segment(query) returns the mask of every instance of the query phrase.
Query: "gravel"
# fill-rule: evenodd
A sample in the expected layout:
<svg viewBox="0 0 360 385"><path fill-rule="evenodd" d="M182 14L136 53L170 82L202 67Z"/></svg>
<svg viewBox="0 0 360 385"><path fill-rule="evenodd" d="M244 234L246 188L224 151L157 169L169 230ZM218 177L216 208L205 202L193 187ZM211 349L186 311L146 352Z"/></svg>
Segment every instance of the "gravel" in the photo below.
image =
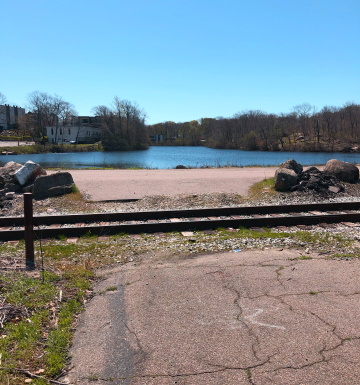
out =
<svg viewBox="0 0 360 385"><path fill-rule="evenodd" d="M233 250L242 250L248 248L276 248L280 250L284 248L298 248L300 253L307 254L318 253L332 255L336 254L343 258L351 258L360 254L360 238L359 227L353 227L340 224L327 228L319 226L311 226L307 231L315 240L311 242L305 242L295 236L288 236L240 237L235 234L237 230L229 230L225 238L219 231L209 235L205 232L193 233L192 237L186 237L178 233L163 234L159 235L125 236L122 256L117 262L123 262L125 256L127 260L138 259L140 254L153 256L154 254L167 256L174 255L186 255ZM332 194L325 197L317 194L307 193L276 193L265 190L255 199L250 197L245 198L235 194L221 194L179 195L174 197L158 196L150 196L140 200L128 202L90 202L82 197L72 198L65 196L38 201L34 201L34 215L58 215L77 212L117 212L216 207L227 207L257 205L279 205L299 203L322 202L345 202L358 201L360 194L360 184L346 185L346 193ZM23 209L22 195L15 195L12 206L5 210L1 215L12 216L22 215ZM292 234L303 231L297 227L288 227L285 232ZM275 229L272 233L283 233L284 229Z"/></svg>

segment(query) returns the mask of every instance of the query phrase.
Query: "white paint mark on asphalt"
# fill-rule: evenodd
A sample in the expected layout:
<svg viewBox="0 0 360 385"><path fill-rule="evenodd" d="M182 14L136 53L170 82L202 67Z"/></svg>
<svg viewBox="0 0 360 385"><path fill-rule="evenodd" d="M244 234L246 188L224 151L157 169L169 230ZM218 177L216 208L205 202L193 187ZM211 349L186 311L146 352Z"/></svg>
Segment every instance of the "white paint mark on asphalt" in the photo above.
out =
<svg viewBox="0 0 360 385"><path fill-rule="evenodd" d="M268 324L257 321L258 320L254 319L265 311L262 309L255 309L255 312L252 314L248 316L246 316L243 318L250 320L251 323L261 326L273 328L284 330L286 329L285 327L276 325Z"/></svg>

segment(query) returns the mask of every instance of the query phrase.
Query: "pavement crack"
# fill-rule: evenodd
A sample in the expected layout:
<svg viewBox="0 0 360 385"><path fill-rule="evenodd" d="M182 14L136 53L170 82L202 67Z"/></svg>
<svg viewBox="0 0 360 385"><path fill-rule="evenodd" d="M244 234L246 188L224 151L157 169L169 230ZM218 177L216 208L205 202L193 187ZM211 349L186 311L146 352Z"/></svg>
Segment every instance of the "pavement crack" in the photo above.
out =
<svg viewBox="0 0 360 385"><path fill-rule="evenodd" d="M285 269L284 268L283 266L279 266L275 271L276 275L276 280L281 287L283 288L285 287L283 283L280 278L281 278L281 271Z"/></svg>
<svg viewBox="0 0 360 385"><path fill-rule="evenodd" d="M249 335L252 339L251 347L252 353L254 357L257 361L261 361L260 357L258 356L257 349L260 345L259 337L254 332L252 328L245 320L244 311L240 303L241 298L241 294L239 290L232 285L228 280L226 274L225 276L224 270L220 270L213 272L223 283L223 288L231 292L235 297L233 303L238 310L237 314L236 314L235 318L247 331Z"/></svg>
<svg viewBox="0 0 360 385"><path fill-rule="evenodd" d="M134 337L137 347L138 352L134 354L138 354L140 356L138 360L135 363L134 361L134 365L137 365L144 362L146 359L147 354L146 353L143 348L141 344L140 339L136 333L135 331L131 330L127 323L125 323L125 327L128 331L128 332Z"/></svg>
<svg viewBox="0 0 360 385"><path fill-rule="evenodd" d="M76 382L82 382L83 380L94 381L108 382L129 381L139 379L151 379L170 378L174 379L179 378L187 378L200 376L210 374L215 374L224 372L229 371L244 371L246 375L250 385L257 385L252 381L252 376L251 369L261 366L267 362L262 363L247 367L219 367L219 369L209 370L200 371L191 373L167 374L161 374L153 373L141 375L120 376L108 377L102 377L96 374L91 374L90 376L79 378Z"/></svg>
<svg viewBox="0 0 360 385"><path fill-rule="evenodd" d="M262 366L268 363L270 359L270 356L268 359L259 363L253 365L247 366L225 366L213 364L209 364L219 369L199 371L192 373L167 374L158 374L136 375L130 378L168 378L166 377L175 378L182 378L193 377L202 375L207 374L214 374L223 372L228 371L245 371L247 375L248 380L250 380L252 376L251 374L251 370ZM249 381L250 385L255 385L253 380Z"/></svg>
<svg viewBox="0 0 360 385"><path fill-rule="evenodd" d="M256 385L253 380L252 377L252 373L250 369L246 369L245 371L247 376L247 379L251 385Z"/></svg>

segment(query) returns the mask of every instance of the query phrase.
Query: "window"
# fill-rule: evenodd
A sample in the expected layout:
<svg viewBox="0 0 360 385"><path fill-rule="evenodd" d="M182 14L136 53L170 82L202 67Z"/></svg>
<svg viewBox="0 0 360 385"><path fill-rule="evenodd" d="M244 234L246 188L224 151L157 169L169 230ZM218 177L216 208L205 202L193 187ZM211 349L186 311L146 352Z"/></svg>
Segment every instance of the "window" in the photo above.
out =
<svg viewBox="0 0 360 385"><path fill-rule="evenodd" d="M71 131L69 127L68 131L68 135L71 135Z"/></svg>
<svg viewBox="0 0 360 385"><path fill-rule="evenodd" d="M60 127L60 135L62 135L62 129Z"/></svg>
<svg viewBox="0 0 360 385"><path fill-rule="evenodd" d="M54 135L54 132L52 127L51 130L51 135Z"/></svg>

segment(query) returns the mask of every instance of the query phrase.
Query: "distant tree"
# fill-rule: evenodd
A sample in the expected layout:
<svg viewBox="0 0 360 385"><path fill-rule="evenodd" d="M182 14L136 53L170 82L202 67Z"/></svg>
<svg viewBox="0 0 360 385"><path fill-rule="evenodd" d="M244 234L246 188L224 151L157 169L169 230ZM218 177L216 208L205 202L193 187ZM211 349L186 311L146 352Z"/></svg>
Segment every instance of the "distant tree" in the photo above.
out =
<svg viewBox="0 0 360 385"><path fill-rule="evenodd" d="M244 136L243 141L243 146L245 150L249 150L253 151L254 150L258 150L258 139L256 134L254 131L250 131Z"/></svg>
<svg viewBox="0 0 360 385"><path fill-rule="evenodd" d="M353 141L359 141L360 139L358 129L360 126L360 105L356 105L355 103L351 102L347 102L342 109L345 121L346 121L344 133L348 135L349 139Z"/></svg>
<svg viewBox="0 0 360 385"><path fill-rule="evenodd" d="M56 126L55 142L57 139L59 127L69 121L71 117L77 115L75 108L72 104L66 101L61 97L57 95L52 96L44 92L34 91L28 95L28 109L33 115L35 119L33 119L36 133L41 137L46 135L46 126Z"/></svg>
<svg viewBox="0 0 360 385"><path fill-rule="evenodd" d="M2 131L3 127L2 124L5 123L6 123L5 108L4 106L7 101L5 95L0 92L0 126Z"/></svg>
<svg viewBox="0 0 360 385"><path fill-rule="evenodd" d="M145 122L146 114L136 104L126 100L122 100L115 96L111 107L101 105L93 108L93 113L101 118L102 124L102 142L104 150L109 151L139 149L146 149L149 145L149 137L147 128Z"/></svg>
<svg viewBox="0 0 360 385"><path fill-rule="evenodd" d="M0 92L0 105L4 105L7 101L7 99L6 99L5 95Z"/></svg>
<svg viewBox="0 0 360 385"><path fill-rule="evenodd" d="M296 115L297 119L299 125L300 133L305 136L309 136L310 134L310 118L315 109L311 104L307 103L303 103L303 104L295 106L293 109Z"/></svg>

